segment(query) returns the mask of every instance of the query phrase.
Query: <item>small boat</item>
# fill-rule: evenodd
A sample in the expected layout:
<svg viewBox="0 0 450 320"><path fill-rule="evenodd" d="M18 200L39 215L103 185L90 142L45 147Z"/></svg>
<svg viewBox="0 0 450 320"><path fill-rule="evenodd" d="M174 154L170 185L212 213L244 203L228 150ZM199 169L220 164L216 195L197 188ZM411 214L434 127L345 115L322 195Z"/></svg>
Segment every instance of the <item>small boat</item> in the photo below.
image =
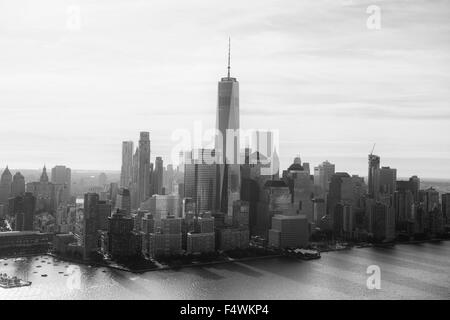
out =
<svg viewBox="0 0 450 320"><path fill-rule="evenodd" d="M0 287L3 288L7 289L8 288L14 288L26 286L30 286L31 284L31 282L29 281L25 281L16 277L17 276L11 277L7 276L7 274L3 273L5 274L0 274Z"/></svg>
<svg viewBox="0 0 450 320"><path fill-rule="evenodd" d="M321 258L320 252L316 250L295 248L297 249L286 249L285 251L285 255L299 259L304 260L308 260L317 259Z"/></svg>
<svg viewBox="0 0 450 320"><path fill-rule="evenodd" d="M41 277L47 277L49 275L45 274L42 274Z"/></svg>

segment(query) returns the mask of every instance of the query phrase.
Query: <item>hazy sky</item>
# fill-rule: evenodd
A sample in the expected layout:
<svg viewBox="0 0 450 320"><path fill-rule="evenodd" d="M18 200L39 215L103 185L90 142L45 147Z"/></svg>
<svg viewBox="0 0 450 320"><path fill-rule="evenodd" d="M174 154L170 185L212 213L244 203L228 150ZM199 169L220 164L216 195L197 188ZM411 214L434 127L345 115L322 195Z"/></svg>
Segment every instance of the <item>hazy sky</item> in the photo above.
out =
<svg viewBox="0 0 450 320"><path fill-rule="evenodd" d="M226 74L228 36L232 37L232 73L240 82L241 128L277 129L280 133L280 156L283 168L298 154L313 166L326 159L336 163L336 170L366 175L367 157L373 143L377 143L375 153L381 156L382 164L398 168L398 176L450 177L450 1L413 0L364 1L314 0L203 1L61 0L0 0L0 167L34 168L64 164L76 169L120 169L122 140L137 140L140 130L150 131L152 156L161 155L167 160L176 141L170 139L175 129L193 129L194 121L201 121L204 128L214 127L217 98L217 81ZM374 4L381 8L381 30L367 29L367 7ZM77 25L77 11L81 19Z"/></svg>

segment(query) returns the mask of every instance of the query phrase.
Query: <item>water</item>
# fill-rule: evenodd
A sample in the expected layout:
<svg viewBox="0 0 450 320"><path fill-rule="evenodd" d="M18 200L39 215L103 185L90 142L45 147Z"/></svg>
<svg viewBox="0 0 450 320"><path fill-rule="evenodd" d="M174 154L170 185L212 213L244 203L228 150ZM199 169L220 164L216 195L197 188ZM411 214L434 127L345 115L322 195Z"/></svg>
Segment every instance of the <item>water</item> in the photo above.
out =
<svg viewBox="0 0 450 320"><path fill-rule="evenodd" d="M75 265L45 256L24 258L21 262L14 259L0 260L0 272L23 277L28 274L28 280L33 282L32 286L12 289L0 289L0 300L5 299L450 299L450 242L410 245L398 245L391 249L375 248L357 248L346 251L323 253L321 260L301 261L284 258L273 258L242 263L224 264L205 267L184 268L179 270L155 271L142 274L134 274L110 269ZM378 265L381 270L381 289L369 290L366 285L367 277L366 270L369 265Z"/></svg>

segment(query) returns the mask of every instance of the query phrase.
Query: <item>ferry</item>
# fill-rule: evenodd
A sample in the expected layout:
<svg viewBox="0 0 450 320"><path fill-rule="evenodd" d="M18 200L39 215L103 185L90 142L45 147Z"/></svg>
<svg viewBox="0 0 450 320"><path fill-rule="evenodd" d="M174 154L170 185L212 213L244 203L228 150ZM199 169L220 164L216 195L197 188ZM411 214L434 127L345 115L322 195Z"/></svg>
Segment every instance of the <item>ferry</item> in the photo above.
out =
<svg viewBox="0 0 450 320"><path fill-rule="evenodd" d="M309 260L322 258L320 252L316 250L295 248L297 249L286 249L284 253L288 256L293 257L304 260Z"/></svg>
<svg viewBox="0 0 450 320"><path fill-rule="evenodd" d="M17 276L11 277L9 277L5 272L4 274L0 274L0 287L3 288L14 288L26 286L29 286L33 283L29 281L25 281L16 277Z"/></svg>

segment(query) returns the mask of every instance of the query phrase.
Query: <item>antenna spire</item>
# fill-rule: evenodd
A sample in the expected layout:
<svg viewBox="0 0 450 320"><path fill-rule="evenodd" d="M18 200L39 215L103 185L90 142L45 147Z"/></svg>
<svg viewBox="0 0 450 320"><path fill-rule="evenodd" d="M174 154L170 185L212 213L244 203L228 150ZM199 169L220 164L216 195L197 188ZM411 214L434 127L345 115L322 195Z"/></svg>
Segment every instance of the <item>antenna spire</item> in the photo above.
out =
<svg viewBox="0 0 450 320"><path fill-rule="evenodd" d="M231 41L229 36L229 46L228 50L229 48L228 53L228 78L230 78L230 49L231 45L230 43Z"/></svg>

